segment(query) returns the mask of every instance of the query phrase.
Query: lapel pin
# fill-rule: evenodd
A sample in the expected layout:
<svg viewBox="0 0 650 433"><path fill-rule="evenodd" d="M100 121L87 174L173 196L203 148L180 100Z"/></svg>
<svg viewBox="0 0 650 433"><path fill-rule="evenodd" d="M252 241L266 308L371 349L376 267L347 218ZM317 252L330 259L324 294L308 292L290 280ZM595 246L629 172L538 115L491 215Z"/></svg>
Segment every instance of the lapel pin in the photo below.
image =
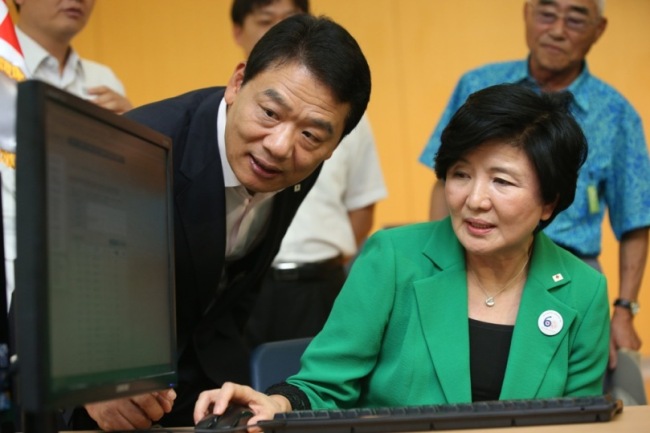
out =
<svg viewBox="0 0 650 433"><path fill-rule="evenodd" d="M294 185L294 192L299 192L301 189L301 184L298 184Z"/></svg>
<svg viewBox="0 0 650 433"><path fill-rule="evenodd" d="M563 280L564 278L562 274L560 273L559 273L552 276L554 282L558 282Z"/></svg>
<svg viewBox="0 0 650 433"><path fill-rule="evenodd" d="M539 317L538 322L538 327L542 333L548 336L553 336L557 334L562 330L563 326L563 320L561 315L557 312L553 310L547 310L542 313Z"/></svg>

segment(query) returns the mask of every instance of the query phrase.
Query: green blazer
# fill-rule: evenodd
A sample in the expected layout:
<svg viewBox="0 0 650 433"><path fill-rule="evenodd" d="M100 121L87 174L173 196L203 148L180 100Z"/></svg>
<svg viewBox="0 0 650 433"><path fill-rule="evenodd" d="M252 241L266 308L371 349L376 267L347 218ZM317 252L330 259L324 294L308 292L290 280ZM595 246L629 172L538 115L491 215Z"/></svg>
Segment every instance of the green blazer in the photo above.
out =
<svg viewBox="0 0 650 433"><path fill-rule="evenodd" d="M302 357L300 372L287 381L307 393L313 408L335 408L391 406L471 402L468 303L464 251L447 220L418 224L380 231L370 238L356 262L323 330L316 336ZM609 309L605 277L554 243L543 232L535 235L530 267L515 325L500 399L535 398L602 394L602 380L608 359L609 335ZM541 331L540 316L549 311L560 316L563 322L558 334L547 335Z"/></svg>

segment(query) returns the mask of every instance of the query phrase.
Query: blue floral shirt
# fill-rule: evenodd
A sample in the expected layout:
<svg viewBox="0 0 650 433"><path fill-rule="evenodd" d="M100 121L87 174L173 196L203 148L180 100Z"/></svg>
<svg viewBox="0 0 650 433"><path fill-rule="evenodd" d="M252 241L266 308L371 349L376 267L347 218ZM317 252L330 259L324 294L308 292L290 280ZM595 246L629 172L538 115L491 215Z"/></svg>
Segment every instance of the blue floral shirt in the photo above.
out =
<svg viewBox="0 0 650 433"><path fill-rule="evenodd" d="M590 74L586 64L583 71L567 89L574 95L571 111L586 135L589 146L588 158L580 173L574 202L569 208L559 214L544 231L550 238L584 256L594 257L600 254L602 221L607 207L613 232L618 240L628 231L650 226L650 163L641 120L638 114L625 98L611 86ZM504 83L523 83L539 89L533 78L529 74L527 60L490 64L468 72L461 77L446 108L419 159L421 163L433 168L435 155L440 145L441 133L455 112L464 102L471 93L492 85Z"/></svg>

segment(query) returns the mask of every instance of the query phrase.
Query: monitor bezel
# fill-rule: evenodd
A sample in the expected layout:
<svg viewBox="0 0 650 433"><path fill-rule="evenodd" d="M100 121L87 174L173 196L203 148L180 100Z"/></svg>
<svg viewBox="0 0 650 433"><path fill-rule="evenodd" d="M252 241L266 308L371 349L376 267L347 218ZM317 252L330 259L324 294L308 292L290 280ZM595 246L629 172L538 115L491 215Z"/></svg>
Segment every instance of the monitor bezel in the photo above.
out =
<svg viewBox="0 0 650 433"><path fill-rule="evenodd" d="M176 340L173 235L173 212L172 177L173 169L170 138L134 121L118 115L43 82L30 80L18 84L16 137L17 141L16 178L17 246L15 303L17 348L19 375L18 399L22 410L29 413L44 413L97 401L125 397L172 387L177 381L177 347ZM167 178L167 234L170 247L168 257L170 277L169 298L171 324L170 331L171 349L169 370L154 376L66 391L62 393L53 393L50 384L50 353L47 329L48 310L47 289L48 280L47 233L47 139L46 120L50 104L57 104L108 126L136 136L166 150L167 154L166 172Z"/></svg>

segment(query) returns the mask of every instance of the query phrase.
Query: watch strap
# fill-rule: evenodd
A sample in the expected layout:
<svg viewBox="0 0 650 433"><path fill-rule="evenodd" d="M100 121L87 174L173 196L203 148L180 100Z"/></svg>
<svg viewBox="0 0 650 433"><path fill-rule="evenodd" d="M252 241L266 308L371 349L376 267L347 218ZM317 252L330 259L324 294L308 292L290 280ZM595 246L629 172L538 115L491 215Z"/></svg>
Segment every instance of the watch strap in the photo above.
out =
<svg viewBox="0 0 650 433"><path fill-rule="evenodd" d="M613 305L617 307L620 307L628 309L633 315L637 314L639 307L638 303L633 301L621 298L619 298L614 301Z"/></svg>

